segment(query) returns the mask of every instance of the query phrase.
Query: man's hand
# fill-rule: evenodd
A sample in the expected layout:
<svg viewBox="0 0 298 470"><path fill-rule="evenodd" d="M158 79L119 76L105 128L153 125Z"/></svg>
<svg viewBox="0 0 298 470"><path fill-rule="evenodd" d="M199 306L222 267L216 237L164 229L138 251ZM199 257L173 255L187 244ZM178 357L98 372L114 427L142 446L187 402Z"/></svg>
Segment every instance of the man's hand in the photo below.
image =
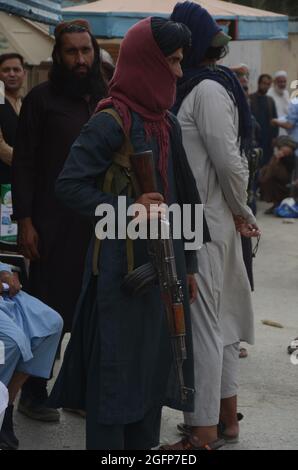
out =
<svg viewBox="0 0 298 470"><path fill-rule="evenodd" d="M233 215L233 217L235 225L237 231L239 231L239 229L240 229L242 225L246 223L245 219L241 216L237 215L239 216Z"/></svg>
<svg viewBox="0 0 298 470"><path fill-rule="evenodd" d="M261 233L257 225L255 224L251 224L245 223L241 225L237 230L241 235L247 238L258 237L262 234Z"/></svg>
<svg viewBox="0 0 298 470"><path fill-rule="evenodd" d="M21 285L19 281L18 276L16 273L4 272L4 271L0 273L0 283L1 293L3 293L3 287L2 283L5 283L9 285L9 296L12 297L16 295L21 289Z"/></svg>
<svg viewBox="0 0 298 470"><path fill-rule="evenodd" d="M38 249L38 244L39 238L37 233L32 223L31 218L26 218L20 220L18 224L18 245L20 253L26 258L31 261L39 259L40 257Z"/></svg>
<svg viewBox="0 0 298 470"><path fill-rule="evenodd" d="M161 208L157 207L164 203L164 199L162 195L159 193L144 193L136 200L136 204L140 204L144 206L146 210L147 214L147 218L148 220L156 216L158 214L163 213L166 211L159 209Z"/></svg>
<svg viewBox="0 0 298 470"><path fill-rule="evenodd" d="M255 224L251 224L247 223L245 219L241 216L239 216L233 215L233 217L236 229L241 235L246 237L248 238L257 237L261 235L261 233L257 225Z"/></svg>
<svg viewBox="0 0 298 470"><path fill-rule="evenodd" d="M188 274L187 277L187 281L189 293L189 297L190 303L191 304L195 301L198 294L198 289L196 281L194 274Z"/></svg>

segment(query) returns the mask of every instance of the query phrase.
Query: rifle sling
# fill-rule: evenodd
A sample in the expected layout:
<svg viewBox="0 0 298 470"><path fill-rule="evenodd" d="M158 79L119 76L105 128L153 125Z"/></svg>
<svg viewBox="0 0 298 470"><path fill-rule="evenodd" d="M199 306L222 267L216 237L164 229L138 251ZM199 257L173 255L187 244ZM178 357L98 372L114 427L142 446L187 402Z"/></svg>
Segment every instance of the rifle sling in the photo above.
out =
<svg viewBox="0 0 298 470"><path fill-rule="evenodd" d="M117 111L112 108L108 108L101 111L112 116L123 130L125 137L125 139L120 149L112 155L112 163L105 175L103 184L101 190L105 193L110 193L118 195L117 189L115 193L116 179L116 175L124 171L127 179L127 196L132 198L133 190L136 192L137 188L136 180L132 171L131 170L130 156L133 152L133 148L129 137L125 134L122 121ZM99 274L98 265L98 261L101 245L101 239L95 238L92 263L92 273L97 276ZM126 239L126 246L127 258L128 272L133 271L134 261L133 242L128 236Z"/></svg>

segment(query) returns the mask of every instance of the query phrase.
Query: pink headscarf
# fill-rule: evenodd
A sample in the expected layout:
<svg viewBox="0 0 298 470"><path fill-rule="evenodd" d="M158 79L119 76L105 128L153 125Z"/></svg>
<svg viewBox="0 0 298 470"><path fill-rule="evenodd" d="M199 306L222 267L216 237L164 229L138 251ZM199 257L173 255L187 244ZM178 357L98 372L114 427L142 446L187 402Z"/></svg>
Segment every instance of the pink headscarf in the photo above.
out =
<svg viewBox="0 0 298 470"><path fill-rule="evenodd" d="M109 85L109 97L99 102L96 113L107 107L112 106L116 109L122 119L125 132L129 135L131 127L131 111L138 113L143 119L147 138L156 137L160 152L158 168L163 181L165 196L168 191L167 170L168 166L169 136L170 125L166 111L174 105L176 94L176 77L172 72L163 54L154 39L151 27L151 18L146 18L130 28L122 42L114 76Z"/></svg>

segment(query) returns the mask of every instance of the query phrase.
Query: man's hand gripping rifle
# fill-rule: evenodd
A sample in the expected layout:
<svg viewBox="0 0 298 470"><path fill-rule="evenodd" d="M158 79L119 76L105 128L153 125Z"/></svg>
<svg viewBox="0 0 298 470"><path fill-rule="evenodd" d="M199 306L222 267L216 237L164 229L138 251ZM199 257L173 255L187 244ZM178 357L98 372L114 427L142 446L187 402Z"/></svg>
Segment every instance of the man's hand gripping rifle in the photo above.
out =
<svg viewBox="0 0 298 470"><path fill-rule="evenodd" d="M147 287L158 280L161 291L163 301L167 319L176 369L180 387L181 400L185 402L189 393L193 393L193 390L185 387L183 372L183 364L187 357L185 339L186 335L183 302L183 293L181 283L177 276L175 257L171 233L170 224L166 217L162 215L159 222L159 238L148 240L148 251L152 262L136 269L127 275L124 282L124 286L133 293L136 293L145 287ZM155 174L153 155L151 151L131 155L131 161L132 167L136 181L139 187L139 194L154 193L158 192Z"/></svg>

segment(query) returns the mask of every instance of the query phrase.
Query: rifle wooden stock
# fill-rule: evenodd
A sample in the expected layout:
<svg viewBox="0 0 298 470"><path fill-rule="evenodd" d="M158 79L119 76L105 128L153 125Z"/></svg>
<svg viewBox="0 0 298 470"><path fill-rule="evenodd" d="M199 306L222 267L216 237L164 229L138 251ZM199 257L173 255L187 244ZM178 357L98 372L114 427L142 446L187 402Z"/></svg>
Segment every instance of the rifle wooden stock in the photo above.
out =
<svg viewBox="0 0 298 470"><path fill-rule="evenodd" d="M173 311L174 315L175 335L180 336L185 336L185 327L184 310L182 302L178 303L173 303L172 306Z"/></svg>

